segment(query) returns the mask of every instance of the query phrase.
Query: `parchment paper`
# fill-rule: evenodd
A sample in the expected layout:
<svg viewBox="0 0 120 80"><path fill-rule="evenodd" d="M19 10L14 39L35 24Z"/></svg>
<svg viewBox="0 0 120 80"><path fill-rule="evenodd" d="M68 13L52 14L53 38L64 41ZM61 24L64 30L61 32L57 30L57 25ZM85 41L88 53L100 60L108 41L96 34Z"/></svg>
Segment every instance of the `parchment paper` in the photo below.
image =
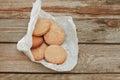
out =
<svg viewBox="0 0 120 80"><path fill-rule="evenodd" d="M76 32L76 28L72 18L71 16L60 16L54 17L48 13L47 13L41 9L41 0L37 0L35 1L37 2L33 3L33 7L31 13L30 20L28 24L28 29L26 34L19 42L18 40L17 49L20 51L24 52L25 55L29 57L31 61L42 64L43 65L46 67L56 71L69 71L73 69L77 64L78 58L78 40ZM56 21L56 23L58 23L64 30L66 34L66 38L64 43L61 46L65 49L67 53L67 57L66 61L62 64L58 65L46 62L45 60L37 61L35 61L30 49L32 45L32 35L34 28L36 22L38 18L42 18L41 17L52 19Z"/></svg>

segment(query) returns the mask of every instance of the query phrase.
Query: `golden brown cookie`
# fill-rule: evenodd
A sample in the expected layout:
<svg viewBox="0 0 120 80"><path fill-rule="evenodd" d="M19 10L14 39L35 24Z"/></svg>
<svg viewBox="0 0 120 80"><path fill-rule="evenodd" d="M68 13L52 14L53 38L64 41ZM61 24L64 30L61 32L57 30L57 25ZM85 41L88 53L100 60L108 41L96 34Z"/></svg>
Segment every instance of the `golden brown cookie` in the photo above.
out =
<svg viewBox="0 0 120 80"><path fill-rule="evenodd" d="M60 64L64 63L65 59L66 61L67 54L63 47L62 47L58 45L52 45L48 47L47 47L45 51L45 57L46 61L47 61L54 64Z"/></svg>
<svg viewBox="0 0 120 80"><path fill-rule="evenodd" d="M32 55L33 53L34 58L36 61L41 60L44 58L45 48L46 50L47 46L45 43L41 43L43 44L39 47L34 49L31 49Z"/></svg>
<svg viewBox="0 0 120 80"><path fill-rule="evenodd" d="M47 44L52 45L59 45L63 43L65 39L65 33L63 29L57 24L52 20L51 19L51 24L50 29L44 36L44 38Z"/></svg>
<svg viewBox="0 0 120 80"><path fill-rule="evenodd" d="M36 48L40 46L43 42L43 38L42 37L38 37L32 36L32 48Z"/></svg>
<svg viewBox="0 0 120 80"><path fill-rule="evenodd" d="M51 23L49 19L45 18L39 18L36 23L35 28L33 32L33 35L36 36L42 36L46 33L47 33L50 28Z"/></svg>

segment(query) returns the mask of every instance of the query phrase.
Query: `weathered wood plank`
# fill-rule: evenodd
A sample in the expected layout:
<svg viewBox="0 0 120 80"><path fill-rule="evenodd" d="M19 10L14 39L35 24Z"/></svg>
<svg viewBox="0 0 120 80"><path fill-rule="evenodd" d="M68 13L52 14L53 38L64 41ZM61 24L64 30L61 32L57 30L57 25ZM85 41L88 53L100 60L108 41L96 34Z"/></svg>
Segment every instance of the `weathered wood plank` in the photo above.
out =
<svg viewBox="0 0 120 80"><path fill-rule="evenodd" d="M82 43L120 43L120 36L119 38L120 30L119 32L120 28L120 20L111 20L101 19L98 19L94 20L82 20L77 22L77 23L75 22L77 26L77 29L79 30L77 30L79 42Z"/></svg>
<svg viewBox="0 0 120 80"><path fill-rule="evenodd" d="M24 36L27 31L27 25L29 21L28 19L0 19L0 42L16 42L17 41Z"/></svg>
<svg viewBox="0 0 120 80"><path fill-rule="evenodd" d="M80 43L120 43L120 35L119 37L120 31L120 20L118 19L100 19L84 20L78 20L74 19L74 21L77 27L77 31L79 42ZM0 42L16 42L22 38L25 34L27 30L27 25L29 21L29 19L0 19Z"/></svg>
<svg viewBox="0 0 120 80"><path fill-rule="evenodd" d="M107 18L111 17L111 15L119 16L120 19L119 13L120 15L120 1L114 0L115 1L103 0L101 1L97 0L91 1L87 0L89 1L77 0L72 1L70 0L61 0L63 1L57 0L43 0L42 7L45 11L49 12L53 15L70 15L74 17L79 19L80 17L85 18L86 18L86 16L89 18L94 18L94 17L98 18L102 18L100 17L106 15L109 17ZM4 1L6 0L0 0L0 18L29 18L31 9L32 7L32 3L36 0L22 0L18 1L14 0L10 0ZM88 14L86 15L84 14ZM76 16L77 14L77 18Z"/></svg>
<svg viewBox="0 0 120 80"><path fill-rule="evenodd" d="M120 45L111 45L95 44L79 44L79 58L77 66L71 71L68 73L120 73ZM17 51L16 46L16 44L2 44L1 42L0 47L0 72L26 72L47 73L55 73L55 72L51 70L46 68L40 64L34 63L29 60L22 52Z"/></svg>
<svg viewBox="0 0 120 80"><path fill-rule="evenodd" d="M0 74L0 79L3 80L20 80L18 79L23 80L31 80L35 79L36 80L41 80L39 79L44 80L120 80L120 74Z"/></svg>
<svg viewBox="0 0 120 80"><path fill-rule="evenodd" d="M51 15L56 16L71 16L75 19L120 19L120 15L114 15L110 14L112 15L108 14L81 14L67 13L61 13L49 12ZM30 12L24 12L10 11L0 11L0 19L29 19L30 17Z"/></svg>

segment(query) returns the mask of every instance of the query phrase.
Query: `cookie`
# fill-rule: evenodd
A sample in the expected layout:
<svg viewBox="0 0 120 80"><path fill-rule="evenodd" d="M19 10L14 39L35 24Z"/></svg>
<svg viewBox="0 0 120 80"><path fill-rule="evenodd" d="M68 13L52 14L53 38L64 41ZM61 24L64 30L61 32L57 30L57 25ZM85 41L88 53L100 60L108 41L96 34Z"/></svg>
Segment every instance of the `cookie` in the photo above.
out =
<svg viewBox="0 0 120 80"><path fill-rule="evenodd" d="M44 58L45 48L46 50L47 46L45 43L41 43L43 44L39 47L34 49L31 49L32 55L33 53L34 58L36 61L41 60Z"/></svg>
<svg viewBox="0 0 120 80"><path fill-rule="evenodd" d="M48 47L47 47L45 51L45 57L46 61L47 61L54 64L60 64L64 63L65 59L66 61L67 54L63 47L62 47L58 45L52 45Z"/></svg>
<svg viewBox="0 0 120 80"><path fill-rule="evenodd" d="M36 48L40 46L43 42L43 38L42 37L38 37L32 36L32 48Z"/></svg>
<svg viewBox="0 0 120 80"><path fill-rule="evenodd" d="M51 19L51 24L50 29L44 36L44 38L47 44L52 45L60 45L64 42L65 38L65 33L63 29L57 24L52 20Z"/></svg>
<svg viewBox="0 0 120 80"><path fill-rule="evenodd" d="M33 35L36 36L42 36L46 33L47 33L50 28L50 26L51 24L49 19L45 18L39 18L36 23L35 26L35 30L34 28Z"/></svg>

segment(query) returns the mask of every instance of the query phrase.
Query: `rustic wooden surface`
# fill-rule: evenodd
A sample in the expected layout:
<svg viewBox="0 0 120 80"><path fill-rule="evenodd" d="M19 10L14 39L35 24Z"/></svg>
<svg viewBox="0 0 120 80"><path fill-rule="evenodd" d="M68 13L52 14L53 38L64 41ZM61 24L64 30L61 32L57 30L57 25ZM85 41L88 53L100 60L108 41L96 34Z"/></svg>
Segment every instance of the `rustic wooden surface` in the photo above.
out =
<svg viewBox="0 0 120 80"><path fill-rule="evenodd" d="M51 80L49 79L56 80L58 79L63 80L115 80L120 80L120 0L43 0L42 7L42 9L46 11L55 16L61 16L68 15L72 16L76 25L77 29L77 33L79 41L79 58L77 66L72 71L60 73L51 70L44 67L43 65L34 63L29 60L22 52L17 51L16 47L17 41L21 39L25 34L27 30L27 26L29 21L30 13L32 7L32 3L36 0L0 0L0 80L9 80L18 79L25 80L27 79L32 80L36 78L36 80L42 79L43 80Z"/></svg>
<svg viewBox="0 0 120 80"><path fill-rule="evenodd" d="M0 75L1 79L0 80L19 80L17 79L24 80L35 80L33 79L37 80L41 80L39 79L46 80L120 80L120 75L118 74L114 75L116 74L2 74Z"/></svg>
<svg viewBox="0 0 120 80"><path fill-rule="evenodd" d="M79 58L77 66L71 71L67 73L71 73L101 73L119 73L120 71L120 45L115 45L99 44L79 44ZM1 55L0 62L0 72L27 72L44 73L56 73L56 72L46 68L43 66L39 64L31 62L24 54L16 50L16 43L8 44L10 43L2 44L1 42L0 46L0 50L1 52L0 57Z"/></svg>

